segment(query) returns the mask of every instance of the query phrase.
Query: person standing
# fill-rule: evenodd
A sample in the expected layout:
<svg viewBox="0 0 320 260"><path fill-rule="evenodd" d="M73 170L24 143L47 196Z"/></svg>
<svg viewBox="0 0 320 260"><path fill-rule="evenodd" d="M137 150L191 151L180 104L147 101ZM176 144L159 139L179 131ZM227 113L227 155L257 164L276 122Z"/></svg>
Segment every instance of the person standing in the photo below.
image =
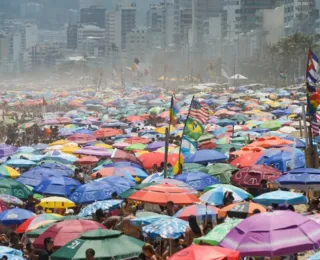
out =
<svg viewBox="0 0 320 260"><path fill-rule="evenodd" d="M45 249L40 252L39 256L39 260L49 260L52 253L53 253L54 243L51 237L46 237L44 240L44 247Z"/></svg>
<svg viewBox="0 0 320 260"><path fill-rule="evenodd" d="M95 250L91 248L90 248L88 249L87 249L85 253L86 257L86 260L94 260L95 252Z"/></svg>

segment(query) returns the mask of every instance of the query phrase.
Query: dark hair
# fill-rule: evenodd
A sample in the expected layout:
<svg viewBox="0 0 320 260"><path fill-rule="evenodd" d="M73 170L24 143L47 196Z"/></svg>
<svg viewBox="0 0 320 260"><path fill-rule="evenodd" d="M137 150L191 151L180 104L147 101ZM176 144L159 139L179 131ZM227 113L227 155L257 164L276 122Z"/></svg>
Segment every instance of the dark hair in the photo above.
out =
<svg viewBox="0 0 320 260"><path fill-rule="evenodd" d="M199 236L203 235L202 234L201 230L197 222L196 217L197 216L191 215L189 217L189 225L193 233Z"/></svg>
<svg viewBox="0 0 320 260"><path fill-rule="evenodd" d="M258 209L254 209L253 212L253 214L258 214L262 212Z"/></svg>
<svg viewBox="0 0 320 260"><path fill-rule="evenodd" d="M3 255L1 259L3 259L7 260L8 259L7 255Z"/></svg>
<svg viewBox="0 0 320 260"><path fill-rule="evenodd" d="M95 216L98 218L104 217L104 213L102 209L97 209L95 213Z"/></svg>
<svg viewBox="0 0 320 260"><path fill-rule="evenodd" d="M85 254L88 255L92 256L93 258L95 255L95 250L91 248L90 248L86 250Z"/></svg>
<svg viewBox="0 0 320 260"><path fill-rule="evenodd" d="M50 237L46 237L44 240L44 245L45 247L50 243L52 242L52 238Z"/></svg>
<svg viewBox="0 0 320 260"><path fill-rule="evenodd" d="M169 204L173 206L174 206L174 202L173 201L169 201L168 200L167 205Z"/></svg>

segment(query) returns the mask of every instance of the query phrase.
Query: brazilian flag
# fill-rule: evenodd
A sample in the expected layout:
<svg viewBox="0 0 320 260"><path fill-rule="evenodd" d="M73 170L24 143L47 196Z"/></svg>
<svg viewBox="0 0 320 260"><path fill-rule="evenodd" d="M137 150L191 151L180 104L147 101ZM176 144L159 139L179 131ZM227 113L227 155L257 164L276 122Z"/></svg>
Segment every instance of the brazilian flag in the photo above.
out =
<svg viewBox="0 0 320 260"><path fill-rule="evenodd" d="M188 117L188 119L185 126L184 131L184 135L190 138L192 138L196 140L198 140L200 136L204 134L204 128L202 124L196 120L192 118Z"/></svg>

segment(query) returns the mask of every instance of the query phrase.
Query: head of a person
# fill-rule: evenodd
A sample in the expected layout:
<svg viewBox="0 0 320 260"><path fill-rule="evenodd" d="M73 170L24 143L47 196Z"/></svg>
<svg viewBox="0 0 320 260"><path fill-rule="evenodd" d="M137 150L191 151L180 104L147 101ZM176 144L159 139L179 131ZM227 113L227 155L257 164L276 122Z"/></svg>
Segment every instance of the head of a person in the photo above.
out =
<svg viewBox="0 0 320 260"><path fill-rule="evenodd" d="M3 255L1 259L2 260L8 260L8 259L7 255Z"/></svg>
<svg viewBox="0 0 320 260"><path fill-rule="evenodd" d="M113 192L111 196L112 196L112 199L117 199L118 198L118 194L115 192Z"/></svg>
<svg viewBox="0 0 320 260"><path fill-rule="evenodd" d="M104 213L102 209L97 209L95 213L95 215L98 221L102 218L104 217Z"/></svg>
<svg viewBox="0 0 320 260"><path fill-rule="evenodd" d="M269 182L265 179L261 180L261 187L266 188L267 188L267 183Z"/></svg>
<svg viewBox="0 0 320 260"><path fill-rule="evenodd" d="M54 243L51 237L46 237L44 240L44 246L46 250L50 252L51 251L52 251L54 247Z"/></svg>
<svg viewBox="0 0 320 260"><path fill-rule="evenodd" d="M26 249L28 252L32 252L33 250L33 246L31 242L28 242L26 245Z"/></svg>
<svg viewBox="0 0 320 260"><path fill-rule="evenodd" d="M98 179L102 178L102 175L99 171L96 175L96 179Z"/></svg>
<svg viewBox="0 0 320 260"><path fill-rule="evenodd" d="M254 209L253 211L253 215L261 213L262 212L258 209Z"/></svg>
<svg viewBox="0 0 320 260"><path fill-rule="evenodd" d="M145 256L148 257L153 257L151 256L155 255L155 250L151 244L146 243L142 248L142 250Z"/></svg>
<svg viewBox="0 0 320 260"><path fill-rule="evenodd" d="M95 250L91 248L90 248L88 249L87 249L85 253L86 255L86 260L93 260L95 255Z"/></svg>
<svg viewBox="0 0 320 260"><path fill-rule="evenodd" d="M168 201L167 204L167 210L173 210L174 206L174 205L173 201Z"/></svg>
<svg viewBox="0 0 320 260"><path fill-rule="evenodd" d="M28 201L31 202L33 201L33 196L31 195L28 196Z"/></svg>
<svg viewBox="0 0 320 260"><path fill-rule="evenodd" d="M201 236L202 234L201 230L197 222L196 217L195 215L190 215L189 218L189 226L194 234L199 235L197 236Z"/></svg>

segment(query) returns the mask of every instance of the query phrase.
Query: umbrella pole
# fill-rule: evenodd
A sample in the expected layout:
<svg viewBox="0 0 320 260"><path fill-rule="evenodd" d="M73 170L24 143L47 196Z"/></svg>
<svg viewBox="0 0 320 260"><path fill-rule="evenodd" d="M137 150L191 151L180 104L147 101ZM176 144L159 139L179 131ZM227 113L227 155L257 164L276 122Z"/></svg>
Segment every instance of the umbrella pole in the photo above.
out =
<svg viewBox="0 0 320 260"><path fill-rule="evenodd" d="M306 146L308 146L308 138L307 129L306 118L306 114L305 107L306 106L302 105L302 114L303 118L304 132Z"/></svg>
<svg viewBox="0 0 320 260"><path fill-rule="evenodd" d="M164 171L164 176L165 180L167 177L167 173L168 167L167 168L168 160L168 156L169 140L169 130L168 126L165 130L165 150Z"/></svg>

